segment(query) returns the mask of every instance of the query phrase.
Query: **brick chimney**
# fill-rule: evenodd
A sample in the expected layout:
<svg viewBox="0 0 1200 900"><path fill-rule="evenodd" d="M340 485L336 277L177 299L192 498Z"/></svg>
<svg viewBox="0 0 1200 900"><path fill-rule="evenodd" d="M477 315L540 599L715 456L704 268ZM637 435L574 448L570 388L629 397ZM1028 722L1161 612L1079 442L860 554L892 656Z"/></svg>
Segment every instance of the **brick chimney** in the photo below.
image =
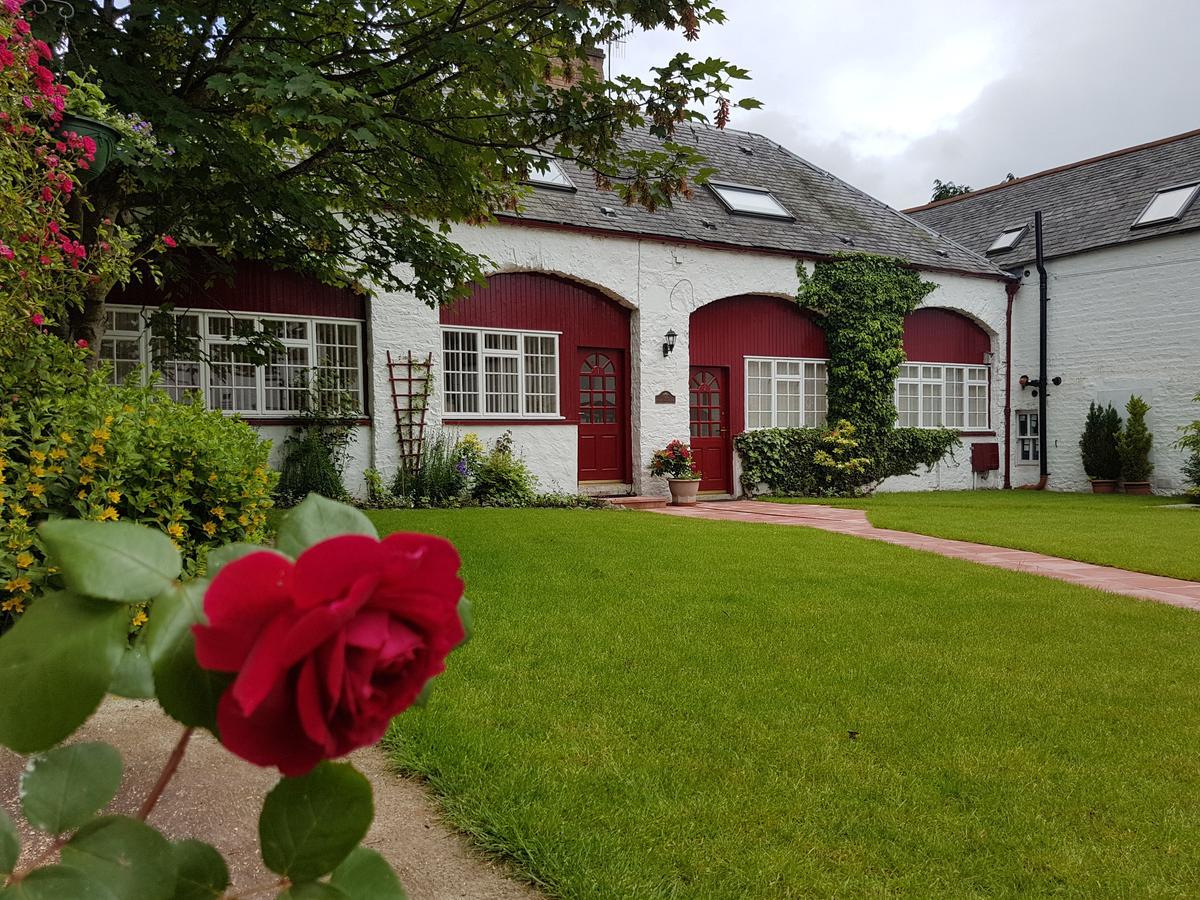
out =
<svg viewBox="0 0 1200 900"><path fill-rule="evenodd" d="M597 48L589 48L586 52L587 59L586 63L603 79L605 75L605 52ZM564 66L559 63L554 65L547 83L554 87L570 87L578 78L577 74L570 78L565 77ZM577 67L581 64L576 60L572 60L572 68Z"/></svg>

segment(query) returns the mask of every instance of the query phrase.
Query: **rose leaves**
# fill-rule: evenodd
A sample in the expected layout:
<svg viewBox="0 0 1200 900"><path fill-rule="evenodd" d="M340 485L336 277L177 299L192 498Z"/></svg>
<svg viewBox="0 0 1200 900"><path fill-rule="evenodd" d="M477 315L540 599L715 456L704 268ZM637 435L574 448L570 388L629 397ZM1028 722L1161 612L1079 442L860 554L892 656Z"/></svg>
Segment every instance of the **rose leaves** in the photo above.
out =
<svg viewBox="0 0 1200 900"><path fill-rule="evenodd" d="M308 548L328 538L349 534L360 534L375 538L379 536L372 522L359 510L351 506L333 501L314 493L284 515L279 527L276 542L277 549L281 552L295 558Z"/></svg>
<svg viewBox="0 0 1200 900"><path fill-rule="evenodd" d="M170 841L140 818L103 814L121 784L123 765L117 749L99 742L66 742L96 710L106 693L156 700L166 713L188 727L203 727L217 734L217 709L237 673L210 671L197 664L194 626L206 627L205 600L209 580L180 581L181 557L169 537L154 529L123 523L56 520L43 524L38 534L65 588L40 598L0 639L0 678L31 688L13 692L0 708L0 743L31 757L21 780L21 810L31 826L57 838L61 858L32 869L18 867L22 840L14 823L0 810L0 876L9 876L2 896L30 900L69 897L121 900L219 900L231 889L228 867L218 850L198 840ZM390 900L405 897L399 881L383 856L360 845L375 814L370 783L349 764L323 761L304 776L281 779L265 800L259 824L265 865L281 876L279 897ZM207 561L209 578L252 553L291 562L313 545L350 533L379 541L371 522L358 510L314 495L284 517L279 533L279 553L248 545L231 545L212 551ZM404 583L418 586L456 584L457 556L448 545L426 547L412 534L388 546L403 546L414 561ZM361 641L364 654L402 653L406 632L393 626L380 637L349 629L347 641ZM146 608L150 618L140 634L129 636L134 609ZM333 569L353 568L353 559L333 558ZM311 585L336 575L327 571Z"/></svg>

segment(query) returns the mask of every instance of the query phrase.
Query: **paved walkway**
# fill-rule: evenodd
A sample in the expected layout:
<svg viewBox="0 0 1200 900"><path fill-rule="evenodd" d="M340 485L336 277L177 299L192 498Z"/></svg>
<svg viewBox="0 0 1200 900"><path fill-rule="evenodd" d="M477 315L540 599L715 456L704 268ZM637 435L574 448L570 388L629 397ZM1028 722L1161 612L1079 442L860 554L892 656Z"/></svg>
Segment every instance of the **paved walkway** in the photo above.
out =
<svg viewBox="0 0 1200 900"><path fill-rule="evenodd" d="M1200 583L1167 577L1139 573L1024 551L873 527L863 510L804 504L783 504L757 501L702 502L693 507L666 507L650 511L676 516L729 521L804 526L881 541L1000 568L1040 575L1079 585L1200 611Z"/></svg>
<svg viewBox="0 0 1200 900"><path fill-rule="evenodd" d="M376 814L364 844L380 852L392 865L412 900L539 900L544 895L513 879L508 871L471 848L463 835L452 832L435 811L433 801L422 785L391 773L383 751L372 746L355 752L350 760L372 782ZM211 843L223 853L231 869L234 896L260 896L258 887L277 881L260 863L257 824L263 797L278 780L278 772L250 765L230 755L207 732L196 732L177 773L148 820L172 839L195 837ZM153 702L109 697L72 740L103 740L120 749L124 760L125 776L120 792L107 809L110 813L133 815L180 735L180 726L167 718ZM33 859L49 845L49 837L31 830L19 812L18 782L25 760L0 747L0 805L22 829L24 860Z"/></svg>

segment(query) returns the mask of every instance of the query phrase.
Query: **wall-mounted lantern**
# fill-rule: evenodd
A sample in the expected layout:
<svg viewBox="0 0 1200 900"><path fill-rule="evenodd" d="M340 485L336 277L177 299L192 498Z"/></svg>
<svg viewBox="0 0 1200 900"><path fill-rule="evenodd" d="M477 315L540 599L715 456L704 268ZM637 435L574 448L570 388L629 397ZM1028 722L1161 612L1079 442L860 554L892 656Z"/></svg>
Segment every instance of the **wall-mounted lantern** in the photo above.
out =
<svg viewBox="0 0 1200 900"><path fill-rule="evenodd" d="M664 358L670 355L674 348L676 343L677 335L673 330L669 330L664 337L663 348L663 354Z"/></svg>

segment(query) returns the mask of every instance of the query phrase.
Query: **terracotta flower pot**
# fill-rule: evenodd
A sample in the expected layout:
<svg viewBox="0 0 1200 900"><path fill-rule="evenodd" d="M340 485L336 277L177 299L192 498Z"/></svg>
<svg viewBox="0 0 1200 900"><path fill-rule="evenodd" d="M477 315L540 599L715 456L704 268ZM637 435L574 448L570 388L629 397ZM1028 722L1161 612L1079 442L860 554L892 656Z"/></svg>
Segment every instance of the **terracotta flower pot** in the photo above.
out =
<svg viewBox="0 0 1200 900"><path fill-rule="evenodd" d="M1148 495L1152 494L1150 481L1125 481L1123 485L1125 493L1132 495Z"/></svg>
<svg viewBox="0 0 1200 900"><path fill-rule="evenodd" d="M682 506L694 505L697 501L697 496L700 482L698 478L683 479L677 478L668 478L671 496L671 505Z"/></svg>
<svg viewBox="0 0 1200 900"><path fill-rule="evenodd" d="M1117 481L1112 479L1092 479L1090 483L1094 494L1108 494L1115 493L1117 488Z"/></svg>

